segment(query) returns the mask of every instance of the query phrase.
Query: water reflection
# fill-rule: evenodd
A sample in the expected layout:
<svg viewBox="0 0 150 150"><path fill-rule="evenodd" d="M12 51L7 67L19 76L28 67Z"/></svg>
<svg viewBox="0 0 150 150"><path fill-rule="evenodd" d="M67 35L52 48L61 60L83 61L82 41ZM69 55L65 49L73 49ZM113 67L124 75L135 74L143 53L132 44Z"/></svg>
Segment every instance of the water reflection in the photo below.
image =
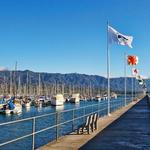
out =
<svg viewBox="0 0 150 150"><path fill-rule="evenodd" d="M75 103L75 108L79 108L80 107L80 103Z"/></svg>
<svg viewBox="0 0 150 150"><path fill-rule="evenodd" d="M0 114L0 123L4 122L9 121L25 118L32 117L44 114L50 113L64 111L62 110L75 109L73 108L77 109L81 107L89 106L93 104L98 104L99 102L100 106L99 104L100 109L102 109L107 106L107 100L105 101L98 102L96 101L80 101L80 103L64 103L64 105L62 106L50 106L52 105L48 106L42 107L42 105L41 105L37 107L33 106L27 107L23 107L22 109L22 113L17 115L18 114L10 114L4 115L6 114ZM124 102L124 99L121 97L120 96L117 100L112 100L113 102L112 106L113 105L117 103L121 103L119 102L122 101ZM88 108L89 107L85 108L88 109ZM129 101L130 103L130 98Z"/></svg>
<svg viewBox="0 0 150 150"><path fill-rule="evenodd" d="M37 107L37 111L40 112L42 112L42 108L43 110L42 105L39 105L39 107Z"/></svg>
<svg viewBox="0 0 150 150"><path fill-rule="evenodd" d="M55 106L56 111L63 111L64 109L64 105L60 106Z"/></svg>
<svg viewBox="0 0 150 150"><path fill-rule="evenodd" d="M29 106L30 107L25 107L26 112L29 112L31 107Z"/></svg>

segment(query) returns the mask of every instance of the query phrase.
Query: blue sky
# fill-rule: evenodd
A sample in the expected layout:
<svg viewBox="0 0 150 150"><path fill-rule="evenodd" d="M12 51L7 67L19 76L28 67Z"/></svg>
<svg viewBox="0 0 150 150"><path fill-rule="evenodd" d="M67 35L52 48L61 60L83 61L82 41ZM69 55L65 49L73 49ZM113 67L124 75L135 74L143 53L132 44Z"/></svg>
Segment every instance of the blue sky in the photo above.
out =
<svg viewBox="0 0 150 150"><path fill-rule="evenodd" d="M110 25L120 32L126 35L131 35L134 37L133 44L133 49L128 48L127 46L113 45L110 50L111 52L111 76L123 76L124 74L123 70L124 62L124 51L128 54L133 54L139 56L139 63L137 67L141 72L142 75L150 77L149 67L150 47L150 13L149 9L150 5L150 0L128 0L124 1L116 0L7 0L3 1L0 1L0 50L1 54L0 65L2 67L6 67L10 69L14 69L16 60L18 63L18 69L23 70L27 69L39 72L48 72L71 73L75 72L80 73L102 75L106 75L106 24L108 19L110 24ZM128 66L128 75L130 75L130 69Z"/></svg>

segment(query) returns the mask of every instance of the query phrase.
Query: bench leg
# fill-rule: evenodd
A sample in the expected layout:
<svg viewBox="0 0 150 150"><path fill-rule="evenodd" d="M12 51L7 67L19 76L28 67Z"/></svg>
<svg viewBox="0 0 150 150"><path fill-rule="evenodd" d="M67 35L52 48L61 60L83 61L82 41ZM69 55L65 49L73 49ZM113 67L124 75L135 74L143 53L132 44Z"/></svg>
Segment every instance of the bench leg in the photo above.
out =
<svg viewBox="0 0 150 150"><path fill-rule="evenodd" d="M87 133L90 134L90 126L88 126L87 129Z"/></svg>
<svg viewBox="0 0 150 150"><path fill-rule="evenodd" d="M84 131L84 127L82 127L82 135Z"/></svg>
<svg viewBox="0 0 150 150"><path fill-rule="evenodd" d="M94 124L92 124L91 127L92 133L94 130Z"/></svg>
<svg viewBox="0 0 150 150"><path fill-rule="evenodd" d="M97 121L95 124L95 130L97 130Z"/></svg>
<svg viewBox="0 0 150 150"><path fill-rule="evenodd" d="M80 129L81 128L77 129L77 134L80 134Z"/></svg>

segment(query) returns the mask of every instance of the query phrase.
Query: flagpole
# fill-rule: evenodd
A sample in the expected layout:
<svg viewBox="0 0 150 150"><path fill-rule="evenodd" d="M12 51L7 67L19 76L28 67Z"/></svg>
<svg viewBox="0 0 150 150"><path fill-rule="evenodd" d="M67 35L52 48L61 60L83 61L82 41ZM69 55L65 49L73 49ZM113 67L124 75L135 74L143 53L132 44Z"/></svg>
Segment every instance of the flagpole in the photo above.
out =
<svg viewBox="0 0 150 150"><path fill-rule="evenodd" d="M136 98L136 81L134 76L134 98Z"/></svg>
<svg viewBox="0 0 150 150"><path fill-rule="evenodd" d="M133 71L133 65L131 68L132 77L131 75L132 79L131 78L132 82L132 86L131 84L132 88L132 103L133 101L133 90L134 86L133 88L134 83L132 69Z"/></svg>
<svg viewBox="0 0 150 150"><path fill-rule="evenodd" d="M135 76L134 74L133 83L133 96L135 100Z"/></svg>
<svg viewBox="0 0 150 150"><path fill-rule="evenodd" d="M107 89L108 103L108 115L110 115L110 53L109 49L108 36L109 36L108 33L108 27L109 23L107 20L107 76L108 82Z"/></svg>
<svg viewBox="0 0 150 150"><path fill-rule="evenodd" d="M126 98L127 96L127 90L126 86L127 76L127 69L126 65L127 67L126 63L127 59L126 61L127 56L125 52L124 55L124 79L125 79L124 83L125 87L124 86L125 90L125 94L124 92L125 96L125 107L127 104Z"/></svg>

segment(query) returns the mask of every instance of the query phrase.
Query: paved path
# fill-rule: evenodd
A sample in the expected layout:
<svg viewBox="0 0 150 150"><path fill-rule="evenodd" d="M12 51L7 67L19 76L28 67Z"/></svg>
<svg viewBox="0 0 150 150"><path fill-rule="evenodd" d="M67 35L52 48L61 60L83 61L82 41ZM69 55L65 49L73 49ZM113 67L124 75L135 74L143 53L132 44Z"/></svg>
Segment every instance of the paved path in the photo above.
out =
<svg viewBox="0 0 150 150"><path fill-rule="evenodd" d="M48 144L38 149L43 150L76 150L80 148L81 146L84 149L94 150L94 147L95 149L97 145L95 145L95 140L97 141L98 139L98 143L99 143L99 139L96 138L96 140L94 137L98 134L101 135L100 131L101 131L105 128L115 120L119 118L122 114L129 110L132 106L136 104L139 101L136 101L129 104L129 105L112 113L111 116L107 116L99 119L98 122L98 129L97 131L90 134L91 135L86 134L82 134L78 135L75 133L70 134L72 135L67 135L62 138L61 138L56 142L52 143L48 143ZM93 142L89 142L87 145L86 143L90 140ZM95 139L93 141L92 138L93 138ZM82 145L86 144L85 145L85 146ZM100 148L101 147L97 148L100 149ZM109 149L104 149L107 150ZM92 147L89 147L90 146Z"/></svg>
<svg viewBox="0 0 150 150"><path fill-rule="evenodd" d="M148 99L144 98L128 111L117 120L115 121L105 129L84 145L79 149L81 150L150 150L150 107L148 104Z"/></svg>

